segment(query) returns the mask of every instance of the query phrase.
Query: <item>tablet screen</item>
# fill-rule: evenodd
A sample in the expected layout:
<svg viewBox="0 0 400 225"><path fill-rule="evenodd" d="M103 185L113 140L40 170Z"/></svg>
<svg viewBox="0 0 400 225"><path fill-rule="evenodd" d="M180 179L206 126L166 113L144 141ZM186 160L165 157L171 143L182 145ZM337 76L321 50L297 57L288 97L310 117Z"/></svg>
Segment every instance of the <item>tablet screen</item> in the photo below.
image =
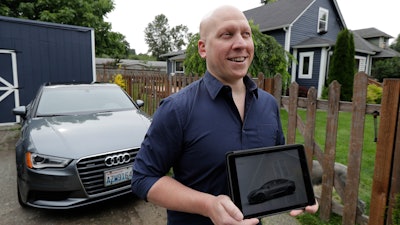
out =
<svg viewBox="0 0 400 225"><path fill-rule="evenodd" d="M227 153L227 165L230 193L232 200L242 211L246 218L261 217L307 206L315 204L315 199L303 145L285 145L263 148L235 151Z"/></svg>

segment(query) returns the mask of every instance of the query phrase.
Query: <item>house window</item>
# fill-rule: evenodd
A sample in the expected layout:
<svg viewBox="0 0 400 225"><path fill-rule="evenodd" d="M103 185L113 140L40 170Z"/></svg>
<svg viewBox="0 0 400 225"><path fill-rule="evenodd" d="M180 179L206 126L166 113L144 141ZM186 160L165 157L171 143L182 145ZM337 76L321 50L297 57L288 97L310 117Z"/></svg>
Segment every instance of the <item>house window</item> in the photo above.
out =
<svg viewBox="0 0 400 225"><path fill-rule="evenodd" d="M177 73L183 73L184 71L183 65L183 61L175 61L174 64L174 72Z"/></svg>
<svg viewBox="0 0 400 225"><path fill-rule="evenodd" d="M319 8L318 23L317 32L321 34L326 33L328 30L328 23L329 11L327 9L323 8Z"/></svg>
<svg viewBox="0 0 400 225"><path fill-rule="evenodd" d="M299 78L304 79L311 79L312 77L313 59L314 52L304 52L299 54L300 57L299 62Z"/></svg>
<svg viewBox="0 0 400 225"><path fill-rule="evenodd" d="M361 71L364 72L366 71L366 57L359 56L355 56L355 66L356 71L361 72Z"/></svg>

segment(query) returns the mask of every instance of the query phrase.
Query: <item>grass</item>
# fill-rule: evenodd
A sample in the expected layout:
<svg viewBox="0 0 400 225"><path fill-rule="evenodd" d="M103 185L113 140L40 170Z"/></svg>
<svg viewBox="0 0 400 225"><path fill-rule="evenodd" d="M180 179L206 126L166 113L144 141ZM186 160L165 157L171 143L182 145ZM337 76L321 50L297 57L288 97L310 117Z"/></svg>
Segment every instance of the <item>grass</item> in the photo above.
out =
<svg viewBox="0 0 400 225"><path fill-rule="evenodd" d="M365 214L369 214L370 201L372 186L374 169L374 165L376 149L375 135L374 120L373 115L365 115L364 140L362 152L361 169L359 192L359 199L365 202ZM349 112L340 112L338 122L338 126L336 150L336 161L345 165L347 165L348 159L351 128L352 114ZM317 111L316 118L315 141L323 150L325 145L326 126L327 122L327 116L325 111ZM285 110L281 110L281 116L282 124L285 134L287 134L287 128L288 114ZM308 221L301 224L325 224L320 221L317 223L312 223L308 217L316 217L319 215L307 215L300 217L299 221L303 220L301 217L306 217L304 220ZM296 138L296 143L304 143L304 139L301 134L297 131ZM297 110L304 123L306 120L306 110ZM336 224L337 218L334 218L332 223L325 223L328 224Z"/></svg>

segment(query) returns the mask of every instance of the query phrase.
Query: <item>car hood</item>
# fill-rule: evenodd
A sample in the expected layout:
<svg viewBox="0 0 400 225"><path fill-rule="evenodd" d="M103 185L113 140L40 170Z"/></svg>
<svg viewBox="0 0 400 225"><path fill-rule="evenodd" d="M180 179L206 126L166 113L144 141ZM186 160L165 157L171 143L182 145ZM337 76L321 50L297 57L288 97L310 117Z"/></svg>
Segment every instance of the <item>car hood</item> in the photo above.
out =
<svg viewBox="0 0 400 225"><path fill-rule="evenodd" d="M139 111L121 111L115 112L98 113L82 115L47 117L36 118L31 121L29 128L26 133L30 141L29 148L34 148L38 153L55 156L77 159L86 156L124 149L139 148L150 124L150 119Z"/></svg>

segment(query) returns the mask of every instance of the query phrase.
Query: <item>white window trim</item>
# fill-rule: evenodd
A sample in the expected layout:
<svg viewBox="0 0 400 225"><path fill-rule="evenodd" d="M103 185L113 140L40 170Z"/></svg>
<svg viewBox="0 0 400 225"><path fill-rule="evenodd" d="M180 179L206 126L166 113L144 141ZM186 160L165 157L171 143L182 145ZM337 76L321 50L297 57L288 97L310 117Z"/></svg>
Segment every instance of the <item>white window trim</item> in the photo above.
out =
<svg viewBox="0 0 400 225"><path fill-rule="evenodd" d="M313 60L314 52L303 52L299 54L299 78L302 79L311 79L312 77ZM309 57L309 63L308 74L303 74L304 59L305 57Z"/></svg>
<svg viewBox="0 0 400 225"><path fill-rule="evenodd" d="M328 30L328 24L329 14L329 10L321 7L319 9L318 19L317 28L317 33L326 33ZM320 29L321 18L323 14L326 14L326 18L325 25L324 29Z"/></svg>
<svg viewBox="0 0 400 225"><path fill-rule="evenodd" d="M359 72L366 72L366 71L367 67L366 69L367 63L366 65L367 59L368 58L361 56L354 56L356 57L354 58L359 60L358 71Z"/></svg>
<svg viewBox="0 0 400 225"><path fill-rule="evenodd" d="M173 61L172 68L173 66L173 72L176 73L184 73L183 69L182 71L177 70L176 65L178 63L184 63L180 61Z"/></svg>

